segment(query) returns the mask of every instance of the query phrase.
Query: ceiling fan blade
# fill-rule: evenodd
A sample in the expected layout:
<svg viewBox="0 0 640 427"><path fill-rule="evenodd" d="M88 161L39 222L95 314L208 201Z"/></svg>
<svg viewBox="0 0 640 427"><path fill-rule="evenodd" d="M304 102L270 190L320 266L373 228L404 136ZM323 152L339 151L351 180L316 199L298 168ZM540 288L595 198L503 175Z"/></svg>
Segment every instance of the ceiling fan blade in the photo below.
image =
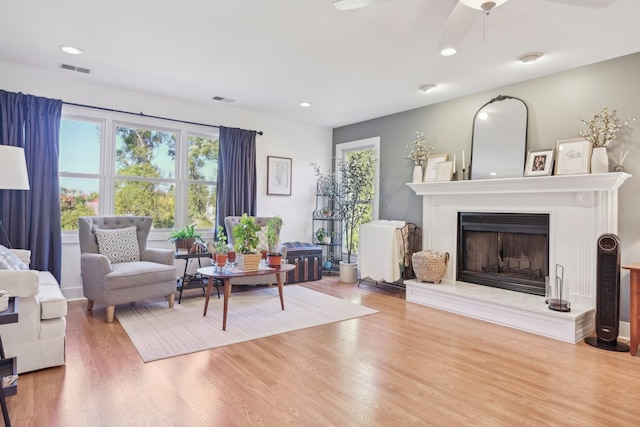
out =
<svg viewBox="0 0 640 427"><path fill-rule="evenodd" d="M340 11L344 11L362 8L389 0L337 0L333 2L333 6Z"/></svg>
<svg viewBox="0 0 640 427"><path fill-rule="evenodd" d="M559 3L579 7L584 7L588 8L601 9L607 7L612 4L618 0L546 0L555 3Z"/></svg>
<svg viewBox="0 0 640 427"><path fill-rule="evenodd" d="M457 50L463 39L464 39L474 22L483 13L468 7L461 2L458 2L447 19L438 47L440 51L446 48L452 48Z"/></svg>

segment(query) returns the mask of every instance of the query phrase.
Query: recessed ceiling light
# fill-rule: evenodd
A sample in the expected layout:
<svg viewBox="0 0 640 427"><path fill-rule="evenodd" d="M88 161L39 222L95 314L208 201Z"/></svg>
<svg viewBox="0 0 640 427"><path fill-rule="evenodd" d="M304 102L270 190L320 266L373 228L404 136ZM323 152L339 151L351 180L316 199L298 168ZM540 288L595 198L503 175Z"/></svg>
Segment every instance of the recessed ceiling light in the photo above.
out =
<svg viewBox="0 0 640 427"><path fill-rule="evenodd" d="M457 52L455 48L448 47L450 48L445 48L440 51L442 52L440 52L442 56L451 56L456 54Z"/></svg>
<svg viewBox="0 0 640 427"><path fill-rule="evenodd" d="M311 103L307 102L301 102L299 105L302 107L310 107L311 105Z"/></svg>
<svg viewBox="0 0 640 427"><path fill-rule="evenodd" d="M421 85L419 88L422 92L426 93L438 87L438 85L436 84L423 84L425 85Z"/></svg>
<svg viewBox="0 0 640 427"><path fill-rule="evenodd" d="M60 46L60 49L66 53L74 55L79 55L83 54L83 51L81 49L71 46Z"/></svg>
<svg viewBox="0 0 640 427"><path fill-rule="evenodd" d="M529 52L519 56L517 59L523 63L528 63L536 61L541 57L543 56L543 52Z"/></svg>

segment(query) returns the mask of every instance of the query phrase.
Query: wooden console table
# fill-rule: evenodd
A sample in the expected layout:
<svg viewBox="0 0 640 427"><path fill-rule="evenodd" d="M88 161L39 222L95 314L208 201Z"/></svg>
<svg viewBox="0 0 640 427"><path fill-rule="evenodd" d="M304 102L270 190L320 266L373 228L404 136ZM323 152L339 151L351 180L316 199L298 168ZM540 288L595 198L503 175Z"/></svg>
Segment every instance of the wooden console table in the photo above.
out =
<svg viewBox="0 0 640 427"><path fill-rule="evenodd" d="M640 263L634 263L621 267L630 271L630 320L630 354L635 357L640 338Z"/></svg>

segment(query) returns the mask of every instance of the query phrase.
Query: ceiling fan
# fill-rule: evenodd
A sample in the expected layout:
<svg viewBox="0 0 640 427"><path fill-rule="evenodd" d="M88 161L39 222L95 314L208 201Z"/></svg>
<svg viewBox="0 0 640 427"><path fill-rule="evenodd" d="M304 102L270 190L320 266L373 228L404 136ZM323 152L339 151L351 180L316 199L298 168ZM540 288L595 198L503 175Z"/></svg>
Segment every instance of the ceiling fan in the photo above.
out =
<svg viewBox="0 0 640 427"><path fill-rule="evenodd" d="M491 1L483 0L459 0L456 4L448 18L442 35L440 40L439 47L444 56L447 49L449 55L455 54L457 48L464 38L473 23L479 16L478 11L482 11L484 14L489 15L491 11L510 0L495 0ZM391 0L334 0L333 5L338 11L344 11L362 8ZM551 2L564 4L572 6L600 9L608 6L618 0L545 0Z"/></svg>

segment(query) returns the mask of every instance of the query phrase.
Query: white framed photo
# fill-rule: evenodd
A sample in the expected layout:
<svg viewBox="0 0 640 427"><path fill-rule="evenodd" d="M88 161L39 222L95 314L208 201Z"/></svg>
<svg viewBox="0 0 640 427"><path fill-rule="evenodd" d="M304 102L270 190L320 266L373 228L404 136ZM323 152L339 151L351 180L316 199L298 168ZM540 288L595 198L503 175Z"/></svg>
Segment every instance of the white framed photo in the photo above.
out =
<svg viewBox="0 0 640 427"><path fill-rule="evenodd" d="M590 142L583 138L576 138L557 141L555 171L555 175L589 174L590 170L590 162L592 147Z"/></svg>
<svg viewBox="0 0 640 427"><path fill-rule="evenodd" d="M438 163L436 181L451 181L453 174L453 161L446 161Z"/></svg>
<svg viewBox="0 0 640 427"><path fill-rule="evenodd" d="M548 176L552 174L555 149L546 149L548 150L530 151L529 150L525 170L525 176Z"/></svg>
<svg viewBox="0 0 640 427"><path fill-rule="evenodd" d="M437 181L438 171L438 167L439 163L444 162L448 160L448 154L440 154L436 155L428 156L423 180L424 182Z"/></svg>

